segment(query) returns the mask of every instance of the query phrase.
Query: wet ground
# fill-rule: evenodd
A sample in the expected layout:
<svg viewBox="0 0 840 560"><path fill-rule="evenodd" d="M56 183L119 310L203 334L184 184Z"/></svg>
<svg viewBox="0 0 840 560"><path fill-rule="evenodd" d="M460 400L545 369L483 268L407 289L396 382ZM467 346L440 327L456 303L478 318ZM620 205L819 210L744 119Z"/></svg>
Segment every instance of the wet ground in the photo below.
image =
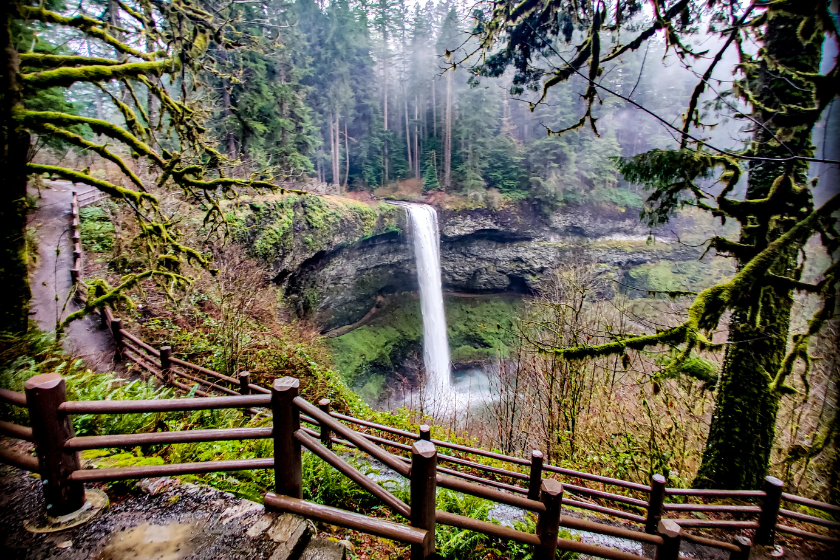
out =
<svg viewBox="0 0 840 560"><path fill-rule="evenodd" d="M277 546L264 531L249 531L264 514L263 506L205 487L188 484L158 486L156 495L145 493L119 498L88 524L54 534L32 534L24 530L23 521L38 516L42 510L40 480L11 467L0 466L0 541L3 551L0 555L4 560L39 560L49 558L65 560L129 560L133 559L160 560L260 559L269 558Z"/></svg>
<svg viewBox="0 0 840 560"><path fill-rule="evenodd" d="M73 265L71 230L71 206L73 185L65 181L45 182L40 192L31 188L29 194L37 199L37 209L30 215L29 224L37 229L38 253L36 267L29 278L32 292L31 317L44 332L54 332L57 323L80 307L68 297L72 286L70 271ZM64 333L63 346L67 352L84 360L96 372L111 371L115 369L113 343L109 332L103 328L97 316L89 316L70 324ZM79 192L87 191L88 187L79 187Z"/></svg>

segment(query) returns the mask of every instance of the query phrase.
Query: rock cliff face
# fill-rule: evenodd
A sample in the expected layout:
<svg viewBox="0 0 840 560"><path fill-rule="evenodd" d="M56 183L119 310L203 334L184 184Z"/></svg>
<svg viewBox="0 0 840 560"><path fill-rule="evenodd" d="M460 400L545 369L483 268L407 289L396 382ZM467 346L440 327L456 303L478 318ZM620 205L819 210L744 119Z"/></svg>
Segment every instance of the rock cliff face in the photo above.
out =
<svg viewBox="0 0 840 560"><path fill-rule="evenodd" d="M490 231L525 238L531 238L546 241L558 241L569 237L594 239L612 235L646 235L649 230L639 222L636 212L622 212L614 208L606 208L590 206L564 207L546 217L534 206L525 203L517 205L510 204L497 211L486 209L462 211L442 210L439 213L442 237L455 238L483 231Z"/></svg>
<svg viewBox="0 0 840 560"><path fill-rule="evenodd" d="M247 211L238 214L241 237L249 246L251 253L269 263L276 280L300 314L311 317L326 331L358 321L376 304L377 296L417 290L416 269L403 209L386 203L366 204L330 197L320 202L305 197L271 202L251 202ZM665 242L645 244L646 230L634 215L588 207L564 208L546 218L531 206L511 204L500 210L439 211L442 278L446 291L480 294L509 292L530 293L538 289L543 274L568 262L573 254L583 252L604 265L620 269L658 260L685 260L697 257L697 250Z"/></svg>

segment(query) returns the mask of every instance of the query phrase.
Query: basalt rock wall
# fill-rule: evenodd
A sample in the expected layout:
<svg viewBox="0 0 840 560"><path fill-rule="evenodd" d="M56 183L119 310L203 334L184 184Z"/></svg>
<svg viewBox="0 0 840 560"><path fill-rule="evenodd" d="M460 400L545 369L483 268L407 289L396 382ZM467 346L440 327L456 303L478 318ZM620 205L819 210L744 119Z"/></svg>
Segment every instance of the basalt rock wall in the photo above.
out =
<svg viewBox="0 0 840 560"><path fill-rule="evenodd" d="M614 269L624 269L648 262L697 258L698 250L669 242L646 243L647 231L633 214L585 207L562 209L548 218L528 205L510 205L501 210L439 211L442 277L445 290L473 294L511 293L534 293L546 272L583 257ZM280 252L270 261L276 281L301 316L309 316L326 332L359 321L376 305L378 296L418 290L410 233L401 207L387 207L389 227L381 226L362 236L350 217L333 220L330 231L320 237L324 244L313 251L313 243L292 242L279 248ZM380 223L384 204L370 206L377 215L376 223ZM308 226L291 237L302 237L310 233Z"/></svg>

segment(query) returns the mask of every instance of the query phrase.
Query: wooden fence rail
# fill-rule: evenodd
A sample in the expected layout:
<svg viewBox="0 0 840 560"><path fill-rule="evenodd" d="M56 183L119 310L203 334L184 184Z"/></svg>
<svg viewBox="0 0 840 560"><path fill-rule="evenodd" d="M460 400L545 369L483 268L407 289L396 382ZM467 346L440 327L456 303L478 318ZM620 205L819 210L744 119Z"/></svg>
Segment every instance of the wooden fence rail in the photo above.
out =
<svg viewBox="0 0 840 560"><path fill-rule="evenodd" d="M28 408L34 428L0 423L3 434L34 440L39 459L4 450L0 455L3 462L43 474L48 481L44 486L45 501L54 515L81 507L83 484L124 479L256 469L275 469L275 489L265 497L269 506L306 515L341 526L410 543L413 558L429 558L434 551L434 532L437 523L479 531L495 537L535 545L535 558L552 558L556 549L581 552L605 558L639 560L639 556L558 538L557 533L561 527L606 534L656 546L658 559L677 558L680 538L730 551L730 558L742 558L749 544L742 539L729 543L683 533L686 527L706 527L761 530L763 519L770 513L766 506L744 506L746 513L759 514L759 521L679 520L659 519L653 534L626 529L561 515L562 507L577 504L564 498L565 487L589 489L530 474L541 465L539 454L533 452L528 481L539 480L540 487L537 500L448 475L437 467L438 447L420 433L415 435L409 458L393 455L334 417L324 402L317 406L298 396L298 380L289 377L276 380L269 395L123 401L67 401L63 378L57 374L35 376L26 382L26 394L3 391L0 398L6 404ZM271 408L272 427L209 429L172 432L95 436L74 436L68 416L75 414L122 414L206 410L224 408L249 409L257 405ZM273 439L274 454L272 458L83 470L78 459L78 450L231 440ZM301 448L307 448L410 522L410 527L305 502L302 498ZM437 486L534 512L538 517L537 534L533 535L433 509ZM367 453L409 480L411 502L407 504L357 471L324 443L323 433L334 434L329 445L347 443ZM775 513L836 528L834 522L784 509ZM805 531L775 523L771 529L808 537ZM304 417L321 427L321 433L300 426ZM733 511L725 506L700 506L703 511ZM824 542L833 542L829 536L817 535ZM786 495L785 500L794 501L799 497ZM767 487L779 486L771 478ZM833 506L816 503L831 510Z"/></svg>
<svg viewBox="0 0 840 560"><path fill-rule="evenodd" d="M331 411L327 399L313 405L298 395L298 380L289 377L276 380L270 389L251 384L247 371L233 377L172 357L170 347L154 348L122 328L122 322L106 307L99 315L114 337L118 357L129 359L167 385L204 397L129 401L67 401L64 381L59 374L38 375L26 381L25 394L0 388L0 403L28 409L32 428L0 421L0 435L34 442L38 458L0 448L0 461L44 476L44 499L52 515L61 515L82 507L84 483L162 476L273 468L276 488L264 498L268 506L410 544L413 558L429 558L434 551L435 525L441 523L535 546L535 558L552 558L556 549L575 551L605 558L640 560L639 556L556 537L559 527L588 531L656 546L658 560L677 559L681 538L727 551L734 560L748 557L751 542L740 534L733 544L687 533L685 528L709 528L738 531L753 530L755 544L772 544L776 531L837 545L840 539L780 524L780 517L838 530L840 523L780 507L784 501L837 515L840 507L782 492L782 482L769 476L763 490L703 490L667 488L663 475L653 475L650 486L544 464L542 454L536 449L525 459L432 438L428 426L422 426L417 434ZM75 437L69 417L74 414L123 414L206 410L237 407L253 414L270 412L272 427L196 430L174 432ZM254 439L272 439L273 458L82 470L78 450L165 444ZM408 526L302 501L302 448L310 450L410 522ZM535 535L433 509L437 486L535 513L539 519ZM335 444L351 447L368 454L409 481L411 501L408 505L357 471L331 449ZM643 532L575 518L561 513L565 506L593 511L637 523ZM708 512L755 516L756 520L667 519L668 512ZM760 500L760 505L693 504L665 503L668 497L711 499ZM553 480L550 474L621 488L635 495L626 495ZM463 456L482 457L511 465L511 469L478 463ZM78 200L73 196L73 232L78 244ZM631 512L564 496L615 503ZM80 282L80 261L76 260L73 280ZM466 468L468 472L440 466L442 462ZM376 436L371 430L386 434L398 440ZM318 427L320 432L301 426L301 422ZM442 448L464 456L437 453ZM212 396L209 391L223 392L231 396ZM179 382L178 377L193 382L192 386ZM397 456L383 447L407 454Z"/></svg>

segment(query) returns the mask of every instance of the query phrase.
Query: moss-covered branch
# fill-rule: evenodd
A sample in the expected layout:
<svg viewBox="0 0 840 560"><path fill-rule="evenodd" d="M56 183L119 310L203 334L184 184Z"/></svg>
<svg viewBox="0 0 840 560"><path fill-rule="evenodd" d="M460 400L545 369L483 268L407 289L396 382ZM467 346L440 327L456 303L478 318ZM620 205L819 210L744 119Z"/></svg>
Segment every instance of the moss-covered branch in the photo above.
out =
<svg viewBox="0 0 840 560"><path fill-rule="evenodd" d="M714 236L709 241L709 245L707 250L714 248L717 253L727 253L740 259L747 260L755 254L756 250L755 246L732 241L724 237L718 236Z"/></svg>
<svg viewBox="0 0 840 560"><path fill-rule="evenodd" d="M783 290L795 290L813 293L820 291L820 286L817 284L812 284L804 282L787 277L774 274L768 274L767 279L769 284L775 287L781 288Z"/></svg>
<svg viewBox="0 0 840 560"><path fill-rule="evenodd" d="M112 102L120 111L125 121L126 125L133 135L145 142L149 139L150 135L149 131L142 126L133 110L114 95L105 87L97 83L96 85L100 90L111 98ZM137 104L138 108L141 106Z"/></svg>
<svg viewBox="0 0 840 560"><path fill-rule="evenodd" d="M140 76L159 75L177 72L180 68L180 61L177 57L150 62L126 62L116 65L99 65L59 68L36 73L22 74L20 79L26 86L35 88L66 87L78 82L104 82Z"/></svg>
<svg viewBox="0 0 840 560"><path fill-rule="evenodd" d="M804 369L803 379L810 373L811 363L811 358L807 351L811 338L821 330L824 324L833 318L837 295L837 280L833 278L822 291L823 305L817 310L809 321L807 330L803 333L794 334L792 348L785 357L771 384L771 391L791 392L785 384L788 376L793 372L793 368L797 361L802 361Z"/></svg>
<svg viewBox="0 0 840 560"><path fill-rule="evenodd" d="M24 124L33 124L50 123L61 126L87 125L95 132L108 136L125 144L139 154L150 158L163 169L165 165L164 160L146 144L128 131L105 120L79 116L59 112L18 110L15 114L15 118Z"/></svg>
<svg viewBox="0 0 840 560"><path fill-rule="evenodd" d="M145 190L141 180L137 176L125 163L121 158L107 149L105 145L96 144L85 139L81 136L48 123L44 123L34 128L58 137L72 145L91 151L116 164L125 175L136 185L142 190Z"/></svg>
<svg viewBox="0 0 840 560"><path fill-rule="evenodd" d="M801 360L804 366L803 379L810 372L811 360L808 349L811 338L821 330L824 324L833 318L838 295L840 265L840 261L834 263L825 271L823 280L814 286L775 275L770 276L774 284L781 281L786 283L786 287L803 290L813 293L818 293L823 301L822 306L817 310L809 321L807 331L793 335L793 345L783 361L772 382L771 388L775 390L783 390L786 379L792 372L796 362ZM790 280L790 284L787 284L786 280Z"/></svg>
<svg viewBox="0 0 840 560"><path fill-rule="evenodd" d="M165 51L150 53L144 53L117 39L106 30L107 24L92 18L85 16L68 17L40 7L19 6L18 10L22 18L31 20L77 28L94 38L101 40L123 54L127 54L143 60L152 61L166 55Z"/></svg>
<svg viewBox="0 0 840 560"><path fill-rule="evenodd" d="M125 292L137 285L144 279L158 276L175 282L188 284L192 282L190 278L165 270L154 269L134 274L130 274L123 277L120 285L113 287L103 280L94 280L88 287L87 297L83 307L67 316L57 329L59 334L71 323L96 310L104 310L105 306L114 309L116 304L122 301L133 307L131 299L126 296Z"/></svg>
<svg viewBox="0 0 840 560"><path fill-rule="evenodd" d="M144 26L148 25L151 20L150 18L146 18L143 14L135 10L129 6L124 2L120 0L114 0L119 7L125 12L139 23Z"/></svg>
<svg viewBox="0 0 840 560"><path fill-rule="evenodd" d="M109 66L121 65L123 61L106 58L71 55L56 55L37 53L20 53L21 68L53 68L96 65Z"/></svg>
<svg viewBox="0 0 840 560"><path fill-rule="evenodd" d="M664 14L657 16L652 26L643 31L638 37L626 45L622 46L618 45L603 59L599 62L603 63L614 59L629 51L636 50L646 41L652 37L659 31L667 26L668 22L672 20L685 10L689 4L688 0L681 0L670 8Z"/></svg>
<svg viewBox="0 0 840 560"><path fill-rule="evenodd" d="M57 166L28 163L27 168L33 173L42 174L46 173L51 175L60 177L75 183L80 183L90 185L111 196L118 199L124 199L133 203L138 206L142 205L143 201L149 201L153 206L157 206L157 198L151 194L144 192L139 192L124 188L77 171Z"/></svg>

